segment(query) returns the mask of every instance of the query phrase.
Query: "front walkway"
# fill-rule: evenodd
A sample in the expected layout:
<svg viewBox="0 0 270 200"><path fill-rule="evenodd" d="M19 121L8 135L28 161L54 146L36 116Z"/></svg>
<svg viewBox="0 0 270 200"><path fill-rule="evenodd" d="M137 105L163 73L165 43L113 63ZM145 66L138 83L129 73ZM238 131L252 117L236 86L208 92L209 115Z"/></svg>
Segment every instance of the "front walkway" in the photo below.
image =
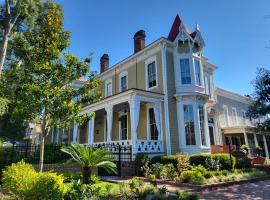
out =
<svg viewBox="0 0 270 200"><path fill-rule="evenodd" d="M208 191L200 192L196 193L200 195L201 200L228 200L226 199L235 200L270 200L270 180L264 180L266 181L261 181L253 183L248 183L230 186L225 188L221 188L217 190Z"/></svg>

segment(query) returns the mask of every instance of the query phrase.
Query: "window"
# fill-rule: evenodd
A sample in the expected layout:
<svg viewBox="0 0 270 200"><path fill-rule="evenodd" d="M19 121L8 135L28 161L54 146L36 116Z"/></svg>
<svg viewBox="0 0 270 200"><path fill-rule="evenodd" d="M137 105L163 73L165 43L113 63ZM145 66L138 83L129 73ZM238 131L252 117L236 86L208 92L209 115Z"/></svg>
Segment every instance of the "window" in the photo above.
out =
<svg viewBox="0 0 270 200"><path fill-rule="evenodd" d="M148 83L148 88L152 88L156 86L157 86L157 82L156 65L154 60L153 62L152 62L147 65L147 69Z"/></svg>
<svg viewBox="0 0 270 200"><path fill-rule="evenodd" d="M237 119L237 112L236 108L232 108L232 116L233 124L236 125L238 124Z"/></svg>
<svg viewBox="0 0 270 200"><path fill-rule="evenodd" d="M228 107L225 105L223 105L223 114L224 126L229 126L228 111Z"/></svg>
<svg viewBox="0 0 270 200"><path fill-rule="evenodd" d="M199 117L200 129L201 139L201 143L204 147L206 145L205 130L204 124L205 126L204 119L204 110L203 106L200 105L198 108L199 110Z"/></svg>
<svg viewBox="0 0 270 200"><path fill-rule="evenodd" d="M112 80L111 79L105 82L105 97L111 96L112 94Z"/></svg>
<svg viewBox="0 0 270 200"><path fill-rule="evenodd" d="M123 92L127 90L128 86L127 87L127 83L128 85L127 80L128 82L127 77L127 72L125 72L127 71L123 72L120 74L119 85L119 92Z"/></svg>
<svg viewBox="0 0 270 200"><path fill-rule="evenodd" d="M128 139L127 130L127 115L122 115L120 118L120 136L121 140L126 140Z"/></svg>
<svg viewBox="0 0 270 200"><path fill-rule="evenodd" d="M200 61L196 60L194 60L195 62L195 84L197 85L201 85L201 73L200 70L201 72L200 67Z"/></svg>
<svg viewBox="0 0 270 200"><path fill-rule="evenodd" d="M158 140L158 131L156 125L155 119L154 110L155 109L151 108L149 110L149 122L150 138L152 140Z"/></svg>
<svg viewBox="0 0 270 200"><path fill-rule="evenodd" d="M245 125L246 123L246 112L244 111L242 111L242 125Z"/></svg>
<svg viewBox="0 0 270 200"><path fill-rule="evenodd" d="M191 80L190 71L189 59L180 59L181 76L181 83L184 84L191 84Z"/></svg>
<svg viewBox="0 0 270 200"><path fill-rule="evenodd" d="M210 142L211 145L215 145L214 136L214 127L213 126L209 126L209 130Z"/></svg>
<svg viewBox="0 0 270 200"><path fill-rule="evenodd" d="M185 129L186 141L186 145L196 145L195 136L194 121L193 106L191 105L184 105L184 123Z"/></svg>

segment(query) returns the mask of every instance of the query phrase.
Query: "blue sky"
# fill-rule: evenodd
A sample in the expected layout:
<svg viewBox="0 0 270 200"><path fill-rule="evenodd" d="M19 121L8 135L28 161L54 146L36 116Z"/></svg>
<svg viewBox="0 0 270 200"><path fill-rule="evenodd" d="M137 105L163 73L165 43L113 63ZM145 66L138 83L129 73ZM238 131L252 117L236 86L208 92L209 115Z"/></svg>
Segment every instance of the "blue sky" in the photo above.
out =
<svg viewBox="0 0 270 200"><path fill-rule="evenodd" d="M252 92L253 88L250 82L255 78L256 67L264 67L270 69L270 0L206 0L202 1L178 0L136 0L131 1L117 0L55 0L59 3L63 5L65 13L65 28L70 31L72 36L71 41L70 51L80 57L87 57L90 51L94 53L93 60L91 64L91 70L99 70L99 60L103 53L108 53L110 57L110 66L120 61L133 53L133 34L140 29L146 30L146 45L163 36L167 37L171 26L176 14L179 14L187 27L192 31L197 23L199 24L206 44L204 55L208 57L210 62L218 66L215 76L215 84L219 87L243 94L247 94Z"/></svg>

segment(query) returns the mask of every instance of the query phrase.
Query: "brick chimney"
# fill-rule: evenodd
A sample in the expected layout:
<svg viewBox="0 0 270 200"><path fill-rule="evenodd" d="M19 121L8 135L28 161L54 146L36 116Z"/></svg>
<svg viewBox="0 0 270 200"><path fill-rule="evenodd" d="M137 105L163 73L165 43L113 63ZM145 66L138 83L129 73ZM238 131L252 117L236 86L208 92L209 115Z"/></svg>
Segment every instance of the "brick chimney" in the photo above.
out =
<svg viewBox="0 0 270 200"><path fill-rule="evenodd" d="M143 30L139 30L139 31L135 33L134 38L134 53L136 53L141 50L145 47L145 36L146 38L145 31Z"/></svg>
<svg viewBox="0 0 270 200"><path fill-rule="evenodd" d="M108 54L103 54L101 58L100 59L100 73L102 73L109 69L109 58Z"/></svg>

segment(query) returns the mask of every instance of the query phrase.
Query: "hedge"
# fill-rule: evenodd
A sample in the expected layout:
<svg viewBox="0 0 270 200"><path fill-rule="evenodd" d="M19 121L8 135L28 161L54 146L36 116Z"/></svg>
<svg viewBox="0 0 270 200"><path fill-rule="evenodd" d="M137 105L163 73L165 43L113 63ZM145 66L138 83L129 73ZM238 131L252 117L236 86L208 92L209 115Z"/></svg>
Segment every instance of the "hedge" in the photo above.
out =
<svg viewBox="0 0 270 200"><path fill-rule="evenodd" d="M234 168L235 166L236 161L235 157L231 156L231 159L229 154L195 154L190 156L190 164L193 165L201 165L205 167L207 167L206 164L206 159L209 158L218 159L221 165L221 170L230 170ZM231 160L232 158L232 166L231 164Z"/></svg>
<svg viewBox="0 0 270 200"><path fill-rule="evenodd" d="M177 157L181 155L170 155L168 156L157 156L153 157L150 161L150 164L160 163L164 165L169 164L173 164L176 168L177 166Z"/></svg>
<svg viewBox="0 0 270 200"><path fill-rule="evenodd" d="M190 162L190 165L201 165L205 167L206 167L206 162L205 162L207 158L219 159L219 161L221 164L222 165L221 170L230 170L235 167L236 160L235 157L232 156L232 165L231 167L231 162L230 155L228 154L194 154L189 157ZM172 155L168 156L157 156L153 157L150 161L150 164L158 163L165 164L170 164L170 163L174 164L175 167L177 167L177 157L182 155Z"/></svg>

